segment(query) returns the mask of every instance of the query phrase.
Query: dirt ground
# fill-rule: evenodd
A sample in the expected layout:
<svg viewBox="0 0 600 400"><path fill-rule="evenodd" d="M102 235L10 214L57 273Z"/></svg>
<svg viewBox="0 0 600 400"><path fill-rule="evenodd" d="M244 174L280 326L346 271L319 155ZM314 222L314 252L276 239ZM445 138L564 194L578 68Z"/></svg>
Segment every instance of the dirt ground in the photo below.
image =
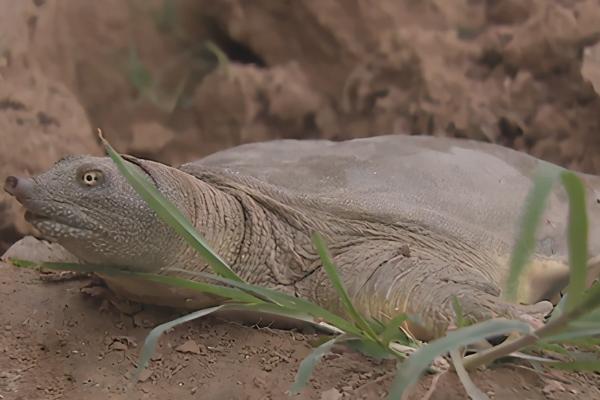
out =
<svg viewBox="0 0 600 400"><path fill-rule="evenodd" d="M392 362L376 362L358 354L339 351L325 357L304 392L291 398L287 394L300 362L311 350L311 345L318 337L291 331L252 327L210 318L175 328L161 339L157 353L140 383L125 393L145 336L152 327L173 317L169 310L148 307L135 315L127 315L109 307L103 307L99 299L79 293L86 282L78 281L48 283L40 281L38 272L17 269L0 262L0 301L3 315L0 327L0 398L8 400L62 399L192 399L313 399L318 400L383 398L393 376L394 366ZM474 381L493 399L583 399L600 398L600 376L557 373L542 376L525 368L497 367L473 374ZM430 399L462 399L466 397L454 373L446 373L439 380ZM422 399L431 386L433 375L422 378L409 399Z"/></svg>
<svg viewBox="0 0 600 400"><path fill-rule="evenodd" d="M94 130L100 127L119 151L175 164L243 143L280 138L326 138L336 140L393 133L459 136L503 144L578 170L600 174L600 0L410 0L350 1L145 0L89 2L77 0L0 0L0 176L38 173L68 153L100 153ZM148 309L135 316L124 315L79 292L83 282L43 283L36 274L0 264L0 399L123 399L135 398L284 399L300 361L309 353L316 336L287 331L256 328L210 319L176 328L166 336L143 381L128 395L123 392L148 329L169 317L167 310ZM338 353L326 357L305 392L296 399L381 399L390 383L393 364L373 362L356 354ZM598 375L558 374L543 376L522 368L500 367L474 374L475 382L494 399L541 399L600 398ZM12 198L0 193L0 253L21 236L32 232ZM441 376L431 399L461 399L466 397L454 373ZM411 398L422 399L432 385L432 376L423 377Z"/></svg>

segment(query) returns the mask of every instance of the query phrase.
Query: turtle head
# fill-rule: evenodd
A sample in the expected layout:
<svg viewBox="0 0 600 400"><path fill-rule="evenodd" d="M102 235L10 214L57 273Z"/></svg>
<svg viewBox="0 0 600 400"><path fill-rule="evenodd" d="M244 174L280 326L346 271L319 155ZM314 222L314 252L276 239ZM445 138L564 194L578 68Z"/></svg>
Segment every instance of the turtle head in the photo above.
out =
<svg viewBox="0 0 600 400"><path fill-rule="evenodd" d="M160 268L165 255L165 248L176 234L162 222L128 183L109 157L78 156L64 157L45 173L29 178L10 176L5 181L4 190L16 198L26 209L25 217L43 236L57 242L85 262L150 270ZM159 187L169 175L163 170L174 169L157 163L128 158L138 170L146 176L149 182Z"/></svg>

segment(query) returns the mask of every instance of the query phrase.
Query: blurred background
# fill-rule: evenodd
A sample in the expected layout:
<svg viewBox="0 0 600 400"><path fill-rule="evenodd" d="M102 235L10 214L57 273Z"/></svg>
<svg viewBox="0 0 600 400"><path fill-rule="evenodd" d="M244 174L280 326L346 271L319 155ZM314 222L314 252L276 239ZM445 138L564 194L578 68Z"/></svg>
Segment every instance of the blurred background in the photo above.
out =
<svg viewBox="0 0 600 400"><path fill-rule="evenodd" d="M121 152L176 165L242 143L282 138L323 138L337 140L393 133L458 136L503 144L570 168L591 173L600 173L600 5L599 0L215 0L0 0L0 176L41 172L66 153L101 153L94 129L102 128L106 137ZM2 193L0 197L0 248L28 230L15 201Z"/></svg>

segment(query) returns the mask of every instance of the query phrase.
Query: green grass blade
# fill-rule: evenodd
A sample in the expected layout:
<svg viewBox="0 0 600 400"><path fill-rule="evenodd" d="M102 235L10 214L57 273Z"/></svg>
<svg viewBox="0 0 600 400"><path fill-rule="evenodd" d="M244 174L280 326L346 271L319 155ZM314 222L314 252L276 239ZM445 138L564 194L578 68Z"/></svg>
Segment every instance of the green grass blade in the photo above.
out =
<svg viewBox="0 0 600 400"><path fill-rule="evenodd" d="M136 169L131 167L127 163L100 134L101 140L107 152L118 168L135 190L163 221L173 228L178 233L206 260L216 273L232 280L242 281L239 277L208 245L195 228L179 210L173 205L140 173Z"/></svg>
<svg viewBox="0 0 600 400"><path fill-rule="evenodd" d="M590 312L596 309L600 308L600 283L596 283L590 288L586 292L578 307L584 309L585 312Z"/></svg>
<svg viewBox="0 0 600 400"><path fill-rule="evenodd" d="M271 303L254 303L250 304L244 304L239 307L243 306L244 310L257 312L263 314L275 315L290 318L298 321L302 321L328 332L332 334L344 334L345 332L331 325L318 321L310 314Z"/></svg>
<svg viewBox="0 0 600 400"><path fill-rule="evenodd" d="M363 339L359 338L357 339L344 341L344 344L351 349L357 352L359 352L368 357L379 360L386 359L394 359L403 355L395 353L388 348L383 347L380 344L369 339Z"/></svg>
<svg viewBox="0 0 600 400"><path fill-rule="evenodd" d="M560 343L582 338L587 338L595 336L600 335L600 325L594 325L596 326L582 327L578 327L568 328L556 334L545 337L543 341Z"/></svg>
<svg viewBox="0 0 600 400"><path fill-rule="evenodd" d="M144 65L139 58L137 50L132 43L129 48L129 54L127 66L127 74L130 82L140 93L145 95L152 87L154 83L151 73Z"/></svg>
<svg viewBox="0 0 600 400"><path fill-rule="evenodd" d="M408 337L407 339L404 334L400 329L402 324L409 319L408 315L404 314L399 314L389 321L386 325L383 331L380 336L383 343L388 347L390 342L397 339L401 335L406 339L402 341L404 345L409 343Z"/></svg>
<svg viewBox="0 0 600 400"><path fill-rule="evenodd" d="M567 294L563 295L558 303L554 308L551 313L549 320L550 322L553 321L563 314L564 312L565 307L567 299Z"/></svg>
<svg viewBox="0 0 600 400"><path fill-rule="evenodd" d="M579 318L575 319L572 323L573 325L590 324L596 324L600 326L600 307L594 309L589 311L585 314Z"/></svg>
<svg viewBox="0 0 600 400"><path fill-rule="evenodd" d="M7 258L6 260L2 260L9 264L19 268L38 269L42 268L44 263L40 263L32 261L15 258ZM90 271L83 270L83 271L77 268L71 268L70 265L78 265L80 264L62 263L55 263L66 266L64 268L56 267L57 268L48 267L48 269L65 270L73 271L90 272Z"/></svg>
<svg viewBox="0 0 600 400"><path fill-rule="evenodd" d="M460 354L458 349L454 349L450 351L450 353L452 362L455 368L455 370L463 386L469 397L473 400L489 400L488 396L481 391L474 383L471 379L462 362L462 357Z"/></svg>
<svg viewBox="0 0 600 400"><path fill-rule="evenodd" d="M528 195L525 206L523 215L521 219L520 230L511 255L510 264L510 269L506 286L506 299L515 302L519 286L519 279L535 247L536 242L535 238L537 229L544 211L547 198L551 192L553 184L557 180L560 169L547 166L539 170L534 179L534 183Z"/></svg>
<svg viewBox="0 0 600 400"><path fill-rule="evenodd" d="M138 364L133 377L135 382L137 382L141 373L147 366L151 358L155 351L157 343L161 335L166 331L176 326L210 314L223 309L227 306L221 305L219 306L213 307L200 310L162 324L152 329L145 339L138 362Z"/></svg>
<svg viewBox="0 0 600 400"><path fill-rule="evenodd" d="M452 296L452 306L455 313L456 319L456 326L459 328L469 325L465 319L463 309L457 296Z"/></svg>
<svg viewBox="0 0 600 400"><path fill-rule="evenodd" d="M531 328L528 324L523 322L503 319L494 319L475 324L447 334L446 336L433 341L419 349L404 362L400 366L394 379L388 399L399 399L408 388L413 385L433 361L437 357L454 349L494 336L516 331L526 334L531 333Z"/></svg>
<svg viewBox="0 0 600 400"><path fill-rule="evenodd" d="M199 292L211 294L242 303L259 303L263 300L237 289L204 282L193 281L171 276L148 273L135 272L127 270L110 267L95 265L89 265L74 263L48 262L35 262L19 259L11 258L6 260L14 266L23 268L36 269L43 268L53 270L65 270L89 273L100 273L108 275L121 275L140 278L167 285L191 289Z"/></svg>
<svg viewBox="0 0 600 400"><path fill-rule="evenodd" d="M169 33L174 31L177 25L178 19L178 11L175 5L174 0L163 0L162 7L152 12L155 25L157 29L161 32L165 33Z"/></svg>
<svg viewBox="0 0 600 400"><path fill-rule="evenodd" d="M561 179L569 198L569 213L568 236L569 257L570 273L565 310L569 311L579 304L583 296L585 290L587 270L588 244L588 224L586 212L585 193L585 189L583 184L579 178L573 172L565 171L561 175Z"/></svg>
<svg viewBox="0 0 600 400"><path fill-rule="evenodd" d="M170 271L184 273L192 276L209 279L254 293L259 296L268 299L281 306L311 315L321 319L331 324L345 332L359 337L363 336L361 331L351 323L347 321L343 318L323 308L304 299L282 293L275 290L263 287L251 285L244 282L235 281L222 277L201 272L184 270L177 268L171 268Z"/></svg>
<svg viewBox="0 0 600 400"><path fill-rule="evenodd" d="M560 362L550 364L551 367L564 370L579 371L586 371L600 373L600 360L588 360L586 361Z"/></svg>
<svg viewBox="0 0 600 400"><path fill-rule="evenodd" d="M167 285L190 289L200 292L216 295L231 300L244 303L258 303L263 302L263 300L241 290L204 282L193 281L172 276L142 273L135 276L138 276L143 279Z"/></svg>
<svg viewBox="0 0 600 400"><path fill-rule="evenodd" d="M600 335L600 308L586 312L578 318L569 321L566 326L559 331L550 335L545 335L542 339L546 342L551 342L564 343L591 339ZM579 311L577 309L586 307L585 302L582 302L575 311Z"/></svg>
<svg viewBox="0 0 600 400"><path fill-rule="evenodd" d="M41 269L82 272L83 273L100 273L114 275L124 275L131 276L137 274L134 272L117 268L98 265L93 265L65 262L42 262L19 259L20 258L8 258L6 262L18 268L37 269L35 270Z"/></svg>
<svg viewBox="0 0 600 400"><path fill-rule="evenodd" d="M553 363L557 362L557 360L545 357L542 357L533 355L518 351L509 354L508 357L514 358L517 359L526 360L538 363Z"/></svg>
<svg viewBox="0 0 600 400"><path fill-rule="evenodd" d="M226 53L222 50L219 47L216 43L208 39L204 44L205 48L212 54L214 55L217 60L219 68L224 68L228 71L229 63L229 59Z"/></svg>
<svg viewBox="0 0 600 400"><path fill-rule="evenodd" d="M142 273L101 266L95 266L73 263L36 262L11 258L6 261L17 267L34 269L43 268L55 270L67 270L92 273L102 273L110 275L123 275L145 279L167 285L186 288L215 295L241 303L247 303L252 307L268 307L261 298L265 298L274 301L271 311L280 311L282 315L312 323L318 323L315 318L320 319L336 327L344 332L361 337L361 332L352 324L331 312L305 300L281 293L274 290L231 280L211 274L199 272L192 272L175 268L170 269L171 272L179 272L233 286L229 287L170 276L147 273ZM253 296L249 293L254 293L260 297ZM308 316L312 316L311 320Z"/></svg>
<svg viewBox="0 0 600 400"><path fill-rule="evenodd" d="M155 351L156 345L161 335L166 331L176 326L208 315L219 311L230 310L252 311L270 314L281 315L290 317L292 315L287 310L272 304L265 303L259 304L233 304L226 304L197 311L160 325L151 330L145 340L134 376L134 381L137 381L139 375L147 365ZM314 366L308 371L298 371L304 373L308 372L308 376L305 377L307 382ZM308 322L313 322L307 319L297 318L296 319L304 320ZM330 340L333 344L337 338ZM331 346L324 350L328 350ZM302 370L302 366L299 368Z"/></svg>
<svg viewBox="0 0 600 400"><path fill-rule="evenodd" d="M199 292L211 294L242 303L261 303L263 300L237 289L205 282L194 281L171 276L131 271L112 267L108 267L96 265L89 265L74 263L48 262L35 262L19 259L11 258L6 260L14 266L23 268L36 269L42 268L53 270L65 270L89 273L99 273L109 275L121 275L143 279L167 285L191 289ZM206 279L210 279L217 280L217 275L205 274Z"/></svg>
<svg viewBox="0 0 600 400"><path fill-rule="evenodd" d="M317 364L325 354L329 352L338 338L334 338L322 344L313 350L300 364L294 383L290 389L290 393L294 395L299 394L309 381L312 372Z"/></svg>
<svg viewBox="0 0 600 400"><path fill-rule="evenodd" d="M348 315L353 319L357 326L361 329L374 341L378 341L377 335L370 325L354 306L343 284L326 246L324 240L320 234L315 232L312 237L313 243L320 257L323 267L327 274L329 279L336 291Z"/></svg>
<svg viewBox="0 0 600 400"><path fill-rule="evenodd" d="M586 338L578 339L566 342L564 344L576 346L579 348L591 351L598 353L600 352L600 336L597 336L593 338Z"/></svg>
<svg viewBox="0 0 600 400"><path fill-rule="evenodd" d="M563 347L557 344L550 343L546 343L544 340L540 340L530 347L539 351L549 352L551 353L566 354L567 350Z"/></svg>

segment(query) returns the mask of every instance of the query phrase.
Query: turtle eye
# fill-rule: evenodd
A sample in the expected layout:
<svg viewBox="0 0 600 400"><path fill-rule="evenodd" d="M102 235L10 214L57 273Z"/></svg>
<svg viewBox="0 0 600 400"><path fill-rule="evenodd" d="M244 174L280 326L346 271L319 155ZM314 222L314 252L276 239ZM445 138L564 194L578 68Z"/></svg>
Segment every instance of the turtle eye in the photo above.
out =
<svg viewBox="0 0 600 400"><path fill-rule="evenodd" d="M95 170L91 170L83 173L80 178L82 184L86 185L84 186L92 187L96 186L101 183L103 179L103 175L101 171Z"/></svg>

